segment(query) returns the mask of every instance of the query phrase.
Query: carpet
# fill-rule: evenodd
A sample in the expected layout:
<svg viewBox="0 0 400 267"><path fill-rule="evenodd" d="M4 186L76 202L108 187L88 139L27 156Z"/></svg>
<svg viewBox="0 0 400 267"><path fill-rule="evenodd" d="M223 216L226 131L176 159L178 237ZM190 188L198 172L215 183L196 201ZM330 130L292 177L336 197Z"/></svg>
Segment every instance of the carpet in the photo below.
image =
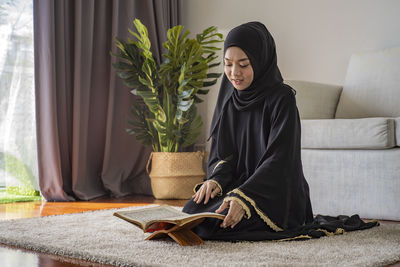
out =
<svg viewBox="0 0 400 267"><path fill-rule="evenodd" d="M122 266L294 266L380 266L390 264L400 260L400 224L383 225L362 231L357 231L335 236L303 241L276 242L272 241L258 242L228 242L206 241L202 246L183 247L170 240L150 241L145 241L143 231L127 222L112 215L116 209L36 218L0 221L0 243L28 249L101 263ZM139 207L132 207L118 210L134 209Z"/></svg>

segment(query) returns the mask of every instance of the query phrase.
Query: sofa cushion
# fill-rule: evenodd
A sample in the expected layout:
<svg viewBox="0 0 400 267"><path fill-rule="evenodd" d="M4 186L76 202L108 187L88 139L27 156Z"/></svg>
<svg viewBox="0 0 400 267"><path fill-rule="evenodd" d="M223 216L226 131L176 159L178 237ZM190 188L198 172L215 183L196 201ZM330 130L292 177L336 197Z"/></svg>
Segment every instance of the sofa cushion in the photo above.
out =
<svg viewBox="0 0 400 267"><path fill-rule="evenodd" d="M365 118L363 119L337 119L315 120L302 120L302 137L301 135L302 148L317 149L384 149L391 148L396 146L395 135L395 123L394 119L388 118Z"/></svg>
<svg viewBox="0 0 400 267"><path fill-rule="evenodd" d="M337 107L336 118L354 118L377 117L396 117L400 116L400 107L399 103L400 95L400 47L377 51L352 55L348 68L341 96Z"/></svg>
<svg viewBox="0 0 400 267"><path fill-rule="evenodd" d="M342 86L326 84L304 81L293 80L289 80L284 82L289 85L296 90L296 100L299 111L299 114L302 119L330 119L334 118L338 101L342 90Z"/></svg>
<svg viewBox="0 0 400 267"><path fill-rule="evenodd" d="M395 133L396 141L396 145L400 147L400 117L396 117L398 118L395 118Z"/></svg>

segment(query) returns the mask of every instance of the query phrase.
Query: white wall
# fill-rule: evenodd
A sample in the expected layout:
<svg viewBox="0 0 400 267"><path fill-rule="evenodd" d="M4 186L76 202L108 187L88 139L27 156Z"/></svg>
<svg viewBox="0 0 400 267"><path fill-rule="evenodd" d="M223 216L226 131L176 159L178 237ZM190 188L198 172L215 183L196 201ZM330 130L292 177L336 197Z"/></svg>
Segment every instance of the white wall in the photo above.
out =
<svg viewBox="0 0 400 267"><path fill-rule="evenodd" d="M198 33L208 26L215 25L225 36L230 29L242 23L250 21L260 21L265 24L274 37L276 43L278 56L278 64L284 79L295 79L337 84L343 84L349 59L352 53L396 46L400 46L400 0L240 0L183 0L183 25L193 33ZM205 125L202 138L197 143L204 143L208 132L218 91L218 85L206 96L206 103L199 105L199 111L202 116Z"/></svg>

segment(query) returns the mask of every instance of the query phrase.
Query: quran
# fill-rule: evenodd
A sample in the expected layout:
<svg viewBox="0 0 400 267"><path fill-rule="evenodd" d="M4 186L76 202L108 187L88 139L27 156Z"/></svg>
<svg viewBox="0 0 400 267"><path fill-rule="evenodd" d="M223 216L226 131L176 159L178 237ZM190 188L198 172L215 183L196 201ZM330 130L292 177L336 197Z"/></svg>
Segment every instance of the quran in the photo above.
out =
<svg viewBox="0 0 400 267"><path fill-rule="evenodd" d="M192 245L198 245L205 242L197 235L191 229L202 222L206 218L215 218L223 220L225 215L209 212L190 214L185 213L167 205L163 205L161 206L115 212L114 215L140 228L147 233L152 233L145 239L148 240L163 238L168 236L174 240L179 244L183 246Z"/></svg>

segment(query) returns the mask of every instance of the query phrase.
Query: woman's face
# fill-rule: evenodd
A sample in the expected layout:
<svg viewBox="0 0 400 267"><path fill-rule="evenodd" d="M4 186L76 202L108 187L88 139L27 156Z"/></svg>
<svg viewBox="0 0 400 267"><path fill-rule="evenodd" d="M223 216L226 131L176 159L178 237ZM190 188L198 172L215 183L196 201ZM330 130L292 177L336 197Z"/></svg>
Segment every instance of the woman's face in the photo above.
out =
<svg viewBox="0 0 400 267"><path fill-rule="evenodd" d="M225 53L224 60L224 71L226 75L229 80L237 90L243 90L249 87L253 81L254 75L253 69L251 65L250 61L246 54L240 47L232 46L227 49Z"/></svg>

